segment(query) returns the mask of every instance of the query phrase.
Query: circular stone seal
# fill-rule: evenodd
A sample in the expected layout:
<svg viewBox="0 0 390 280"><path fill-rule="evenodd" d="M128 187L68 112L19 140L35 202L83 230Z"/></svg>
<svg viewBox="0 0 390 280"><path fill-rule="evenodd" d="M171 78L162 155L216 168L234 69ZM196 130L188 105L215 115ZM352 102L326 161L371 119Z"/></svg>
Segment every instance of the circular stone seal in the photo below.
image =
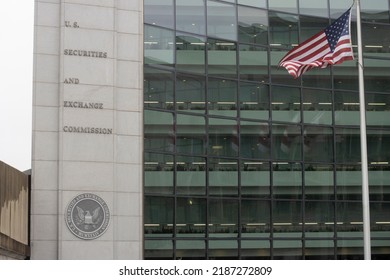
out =
<svg viewBox="0 0 390 280"><path fill-rule="evenodd" d="M65 221L70 231L76 236L82 239L89 240L98 238L105 232L109 225L110 215L109 208L103 199L94 194L89 193L85 193L77 196L70 202L66 209L65 216Z"/></svg>

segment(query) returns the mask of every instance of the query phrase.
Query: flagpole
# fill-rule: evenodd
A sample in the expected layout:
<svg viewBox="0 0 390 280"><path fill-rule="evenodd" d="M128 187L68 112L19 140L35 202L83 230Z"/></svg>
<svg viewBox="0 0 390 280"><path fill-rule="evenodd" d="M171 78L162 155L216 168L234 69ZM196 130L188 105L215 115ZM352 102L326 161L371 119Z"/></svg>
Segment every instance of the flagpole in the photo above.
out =
<svg viewBox="0 0 390 280"><path fill-rule="evenodd" d="M355 0L356 4L357 16L357 29L358 51L358 62L359 84L360 122L360 130L361 152L361 162L362 184L362 194L363 216L363 231L364 253L364 260L371 260L371 252L370 211L369 198L368 175L367 143L366 118L364 80L363 52L362 44L361 27L360 0Z"/></svg>

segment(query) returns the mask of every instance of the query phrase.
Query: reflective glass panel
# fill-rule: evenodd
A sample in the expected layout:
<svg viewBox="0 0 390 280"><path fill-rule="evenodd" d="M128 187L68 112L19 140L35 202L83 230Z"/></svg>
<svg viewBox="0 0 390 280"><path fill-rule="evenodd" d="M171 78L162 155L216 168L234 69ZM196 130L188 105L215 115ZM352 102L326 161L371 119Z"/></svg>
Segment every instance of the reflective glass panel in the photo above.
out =
<svg viewBox="0 0 390 280"><path fill-rule="evenodd" d="M302 224L302 201L280 201L276 200L272 202L272 214L273 224L274 238L301 238L303 229ZM289 248L288 246L283 248Z"/></svg>
<svg viewBox="0 0 390 280"><path fill-rule="evenodd" d="M304 146L303 144L304 160L307 162L333 162L333 129L321 126L305 126L304 129Z"/></svg>
<svg viewBox="0 0 390 280"><path fill-rule="evenodd" d="M306 238L313 238L330 239L334 237L334 211L335 209L334 202L330 201L305 201L305 221L304 225Z"/></svg>
<svg viewBox="0 0 390 280"><path fill-rule="evenodd" d="M269 23L270 39L270 45L276 47L284 47L291 48L297 44L298 44L298 16L276 12L269 12L269 17L270 25Z"/></svg>
<svg viewBox="0 0 390 280"><path fill-rule="evenodd" d="M305 260L331 260L335 259L335 247L334 249L335 243L333 240L305 240Z"/></svg>
<svg viewBox="0 0 390 280"><path fill-rule="evenodd" d="M353 164L336 165L336 195L339 200L355 200L362 201L362 182L361 165L357 163Z"/></svg>
<svg viewBox="0 0 390 280"><path fill-rule="evenodd" d="M302 142L301 129L299 126L291 125L284 125L274 124L272 127L272 158L280 160L299 160L303 157L301 156L302 150Z"/></svg>
<svg viewBox="0 0 390 280"><path fill-rule="evenodd" d="M386 94L381 94L367 93L365 94L366 108L366 119L367 125L386 126L390 126L390 118L388 118L389 113L390 109L390 95Z"/></svg>
<svg viewBox="0 0 390 280"><path fill-rule="evenodd" d="M360 162L361 158L360 147L360 129L356 128L335 128L336 138L336 162L341 163L355 163Z"/></svg>
<svg viewBox="0 0 390 280"><path fill-rule="evenodd" d="M208 78L208 111L209 115L216 115L233 117L237 117L237 82L229 80L222 79L218 79Z"/></svg>
<svg viewBox="0 0 390 280"><path fill-rule="evenodd" d="M176 80L176 110L181 111L189 111L197 113L204 113L205 107L206 92L205 83L205 76L195 76L180 74L178 74Z"/></svg>
<svg viewBox="0 0 390 280"><path fill-rule="evenodd" d="M271 97L272 119L274 121L279 121L292 122L297 123L301 121L301 116L300 112L301 108L300 93L300 88L283 87L277 86L271 86Z"/></svg>
<svg viewBox="0 0 390 280"><path fill-rule="evenodd" d="M144 228L146 237L171 237L173 233L173 213L174 203L173 198L161 197L151 197L145 196L144 201Z"/></svg>
<svg viewBox="0 0 390 280"><path fill-rule="evenodd" d="M335 103L335 124L340 125L360 125L359 111L360 109L359 96L357 92L338 92L336 91L334 95Z"/></svg>
<svg viewBox="0 0 390 280"><path fill-rule="evenodd" d="M206 242L203 240L177 240L176 243L176 259L181 260L188 260L205 259L206 250L205 249Z"/></svg>
<svg viewBox="0 0 390 280"><path fill-rule="evenodd" d="M237 122L234 120L221 119L213 118L209 118L209 155L218 156L237 156L238 154L239 143L238 128Z"/></svg>
<svg viewBox="0 0 390 280"><path fill-rule="evenodd" d="M204 155L206 152L206 134L205 121L204 117L180 114L177 114L176 125L176 135L177 133L176 142L176 149L178 153L191 154Z"/></svg>
<svg viewBox="0 0 390 280"><path fill-rule="evenodd" d="M144 258L147 260L158 260L169 259L173 259L173 241L171 240L145 240L144 251Z"/></svg>
<svg viewBox="0 0 390 280"><path fill-rule="evenodd" d="M260 159L269 159L270 155L270 135L268 123L263 123L244 121L240 121L240 136L241 134L240 143L240 153L241 157L247 158Z"/></svg>
<svg viewBox="0 0 390 280"><path fill-rule="evenodd" d="M209 243L209 259L213 259L217 260L218 259L222 260L231 259L237 259L238 257L238 241L236 240L210 240Z"/></svg>
<svg viewBox="0 0 390 280"><path fill-rule="evenodd" d="M361 0L361 6L362 20L366 21L379 22L383 22L388 23L389 21L389 4L388 0L378 0L374 1L370 0Z"/></svg>
<svg viewBox="0 0 390 280"><path fill-rule="evenodd" d="M253 259L257 260L260 259L264 259L269 260L270 258L270 241L268 240L241 240L241 259L244 260L248 260Z"/></svg>
<svg viewBox="0 0 390 280"><path fill-rule="evenodd" d="M267 0L237 0L237 3L240 4L250 6L264 8L268 7L267 6Z"/></svg>
<svg viewBox="0 0 390 280"><path fill-rule="evenodd" d="M240 170L240 175L241 197L256 197L269 198L270 194L270 163L266 162L246 160L242 160Z"/></svg>
<svg viewBox="0 0 390 280"><path fill-rule="evenodd" d="M209 223L209 237L237 237L238 225L238 203L236 200L216 199L209 199L209 215L208 219ZM228 249L231 245L226 244Z"/></svg>
<svg viewBox="0 0 390 280"><path fill-rule="evenodd" d="M297 13L298 9L297 8L297 0L269 0L269 9L274 10L289 12L293 13Z"/></svg>
<svg viewBox="0 0 390 280"><path fill-rule="evenodd" d="M206 232L206 199L201 199L193 198L177 198L176 223L176 229L177 237L204 237Z"/></svg>
<svg viewBox="0 0 390 280"><path fill-rule="evenodd" d="M241 200L241 226L242 238L269 238L270 232L270 201L254 200Z"/></svg>
<svg viewBox="0 0 390 280"><path fill-rule="evenodd" d="M145 67L144 70L144 108L159 108L171 110L173 109L173 103L174 81L174 74L171 72L158 70L153 68Z"/></svg>
<svg viewBox="0 0 390 280"><path fill-rule="evenodd" d="M173 157L172 155L168 155L152 153L144 153L144 192L148 194L172 194L174 191L174 172Z"/></svg>
<svg viewBox="0 0 390 280"><path fill-rule="evenodd" d="M230 4L213 1L207 0L207 30L208 36L230 40L237 40L237 22L236 11L235 6Z"/></svg>
<svg viewBox="0 0 390 280"><path fill-rule="evenodd" d="M329 200L334 199L334 170L333 165L326 165L316 164L306 164L304 173L305 191L305 198L310 199L327 199Z"/></svg>
<svg viewBox="0 0 390 280"><path fill-rule="evenodd" d="M276 260L299 260L303 259L302 240L273 240L273 259Z"/></svg>
<svg viewBox="0 0 390 280"><path fill-rule="evenodd" d="M269 120L269 86L267 85L250 83L240 82L239 85L239 96L238 94L240 105L240 114L241 118Z"/></svg>
<svg viewBox="0 0 390 280"><path fill-rule="evenodd" d="M176 37L176 67L177 71L204 74L205 70L206 42L204 38L192 35L182 34L178 33Z"/></svg>
<svg viewBox="0 0 390 280"><path fill-rule="evenodd" d="M365 80L365 90L368 91L382 92L386 93L390 93L390 87L388 82L388 78L390 74L390 66L388 58L390 54L386 53L381 54L369 54L370 56L374 56L374 58L364 58L365 70L364 74ZM389 48L390 50L390 45Z"/></svg>
<svg viewBox="0 0 390 280"><path fill-rule="evenodd" d="M197 34L206 34L206 29L205 22L206 24L205 5L205 0L176 0L176 29L179 30Z"/></svg>
<svg viewBox="0 0 390 280"><path fill-rule="evenodd" d="M176 194L197 195L204 195L206 192L206 161L204 158L196 157L176 156Z"/></svg>
<svg viewBox="0 0 390 280"><path fill-rule="evenodd" d="M237 47L236 43L209 39L208 44L208 71L209 75L236 78L237 76Z"/></svg>
<svg viewBox="0 0 390 280"><path fill-rule="evenodd" d="M254 45L244 45L240 44L239 47L239 59L240 79L245 80L257 82L266 83L269 81L268 66L268 52L267 48L252 46Z"/></svg>
<svg viewBox="0 0 390 280"><path fill-rule="evenodd" d="M319 0L299 0L299 9L301 14L310 15L312 15L318 17L322 17L327 18L328 16L328 5L327 1Z"/></svg>
<svg viewBox="0 0 390 280"><path fill-rule="evenodd" d="M173 0L144 0L144 22L155 25L164 27L173 28L174 24L174 7Z"/></svg>
<svg viewBox="0 0 390 280"><path fill-rule="evenodd" d="M174 32L164 29L145 25L144 32L144 63L147 64L157 65L172 66L174 62L174 44L175 40L174 36Z"/></svg>
<svg viewBox="0 0 390 280"><path fill-rule="evenodd" d="M210 158L208 167L209 175L208 179L209 181L209 189L208 191L209 195L218 196L237 196L238 192L238 165L237 161L233 160L222 159L218 159Z"/></svg>
<svg viewBox="0 0 390 280"><path fill-rule="evenodd" d="M338 238L363 238L362 207L362 202L351 202L345 201L343 202L336 202L336 226L337 234Z"/></svg>
<svg viewBox="0 0 390 280"><path fill-rule="evenodd" d="M302 89L302 100L303 118L305 123L316 124L332 124L332 96L330 91L319 90L313 89Z"/></svg>
<svg viewBox="0 0 390 280"><path fill-rule="evenodd" d="M278 162L274 162L272 165L273 170L272 174L273 184L272 189L272 193L275 198L286 199L301 199L303 190L302 189L302 169L301 164L297 163Z"/></svg>
<svg viewBox="0 0 390 280"><path fill-rule="evenodd" d="M240 42L258 44L262 44L266 45L268 42L268 19L266 11L262 10L245 7L238 7L238 18L239 40Z"/></svg>
<svg viewBox="0 0 390 280"><path fill-rule="evenodd" d="M144 143L145 149L149 150L153 150L173 152L175 148L175 139L173 123L173 115L170 113L156 111L146 110L144 112Z"/></svg>

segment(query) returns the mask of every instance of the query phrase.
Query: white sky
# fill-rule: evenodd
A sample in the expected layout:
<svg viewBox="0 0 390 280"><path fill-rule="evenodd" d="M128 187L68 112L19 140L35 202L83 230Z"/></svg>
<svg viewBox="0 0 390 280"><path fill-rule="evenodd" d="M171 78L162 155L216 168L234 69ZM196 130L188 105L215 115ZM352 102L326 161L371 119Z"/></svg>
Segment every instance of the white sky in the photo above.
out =
<svg viewBox="0 0 390 280"><path fill-rule="evenodd" d="M15 0L2 2L0 9L0 63L1 67L0 74L0 160L22 171L24 171L31 168L31 140L32 118L32 95L33 65L33 38L34 16L34 0Z"/></svg>

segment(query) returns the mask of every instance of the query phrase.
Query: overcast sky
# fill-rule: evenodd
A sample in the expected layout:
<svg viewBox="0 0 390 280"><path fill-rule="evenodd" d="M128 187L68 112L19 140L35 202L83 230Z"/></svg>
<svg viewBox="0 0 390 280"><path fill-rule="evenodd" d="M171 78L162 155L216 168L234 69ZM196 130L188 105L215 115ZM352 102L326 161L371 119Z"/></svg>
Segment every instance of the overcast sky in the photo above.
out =
<svg viewBox="0 0 390 280"><path fill-rule="evenodd" d="M22 171L24 171L31 168L31 138L32 116L33 42L34 8L34 0L15 0L11 1L3 1L0 8L0 28L1 32L0 49L0 62L1 68L0 79L0 160Z"/></svg>

